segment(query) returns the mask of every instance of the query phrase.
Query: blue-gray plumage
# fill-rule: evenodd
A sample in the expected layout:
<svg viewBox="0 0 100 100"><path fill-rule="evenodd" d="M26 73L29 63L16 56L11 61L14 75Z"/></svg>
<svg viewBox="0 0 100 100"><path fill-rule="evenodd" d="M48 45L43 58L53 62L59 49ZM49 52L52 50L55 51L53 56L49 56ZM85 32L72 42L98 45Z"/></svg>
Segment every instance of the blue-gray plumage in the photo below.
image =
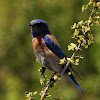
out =
<svg viewBox="0 0 100 100"><path fill-rule="evenodd" d="M66 65L61 65L59 64L59 60L65 57L66 59L66 55L65 54L58 43L55 37L50 33L47 22L43 20L39 19L34 19L36 20L32 20L29 25L30 27L31 25L31 28L32 40L35 54L38 60L48 69L52 71L57 73L61 73L63 70L65 66ZM76 81L73 76L72 73L69 75L68 76L68 72L71 72L69 68L71 68L74 72L78 75L75 71L71 65L68 66L70 67L66 69L66 70L63 76L64 76L72 81L77 88L79 89L82 94L84 93L82 89Z"/></svg>

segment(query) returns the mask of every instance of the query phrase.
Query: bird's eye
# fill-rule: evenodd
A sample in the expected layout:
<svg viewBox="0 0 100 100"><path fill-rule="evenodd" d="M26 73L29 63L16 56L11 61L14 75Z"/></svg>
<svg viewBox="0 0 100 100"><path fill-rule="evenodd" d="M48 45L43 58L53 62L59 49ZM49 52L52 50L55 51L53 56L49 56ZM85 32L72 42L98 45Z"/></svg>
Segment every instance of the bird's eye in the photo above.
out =
<svg viewBox="0 0 100 100"><path fill-rule="evenodd" d="M34 25L39 26L43 26L45 24L43 23L37 23Z"/></svg>

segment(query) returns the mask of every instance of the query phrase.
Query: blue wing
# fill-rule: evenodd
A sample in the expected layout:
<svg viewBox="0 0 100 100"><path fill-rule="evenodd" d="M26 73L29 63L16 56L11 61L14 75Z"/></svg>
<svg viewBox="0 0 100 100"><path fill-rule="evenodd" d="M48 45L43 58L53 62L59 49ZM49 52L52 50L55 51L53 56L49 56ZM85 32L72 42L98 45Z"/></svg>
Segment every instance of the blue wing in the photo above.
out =
<svg viewBox="0 0 100 100"><path fill-rule="evenodd" d="M67 75L66 74L64 76L70 80L70 82L71 80L73 84L77 87L80 92L84 95L84 92L80 85L78 84L72 74L71 72L71 75ZM67 67L66 72L68 74L69 71L70 73L69 67L68 69Z"/></svg>
<svg viewBox="0 0 100 100"><path fill-rule="evenodd" d="M56 55L61 59L65 57L66 57L65 53L63 52L60 46L57 42L57 41L53 35L45 35L43 38L45 42L46 47L48 48Z"/></svg>

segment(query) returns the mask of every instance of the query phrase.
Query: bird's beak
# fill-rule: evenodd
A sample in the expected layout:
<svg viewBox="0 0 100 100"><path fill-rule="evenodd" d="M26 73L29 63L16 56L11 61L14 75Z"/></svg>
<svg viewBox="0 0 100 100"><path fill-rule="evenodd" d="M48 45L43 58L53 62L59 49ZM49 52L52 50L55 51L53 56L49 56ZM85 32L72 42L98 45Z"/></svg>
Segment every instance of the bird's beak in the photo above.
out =
<svg viewBox="0 0 100 100"><path fill-rule="evenodd" d="M29 26L32 26L30 23Z"/></svg>

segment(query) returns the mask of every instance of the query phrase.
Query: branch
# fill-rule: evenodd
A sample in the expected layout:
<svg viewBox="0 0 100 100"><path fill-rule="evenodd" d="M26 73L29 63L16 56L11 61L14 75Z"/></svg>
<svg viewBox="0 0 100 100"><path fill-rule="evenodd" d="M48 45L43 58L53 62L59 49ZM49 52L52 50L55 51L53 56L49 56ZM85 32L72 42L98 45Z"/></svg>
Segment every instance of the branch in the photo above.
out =
<svg viewBox="0 0 100 100"><path fill-rule="evenodd" d="M74 53L72 54L71 59L72 60L76 54L80 49L81 45L81 42L78 46L78 47ZM66 69L67 69L70 64L70 62L68 62L61 73L60 72L60 77L64 74Z"/></svg>

